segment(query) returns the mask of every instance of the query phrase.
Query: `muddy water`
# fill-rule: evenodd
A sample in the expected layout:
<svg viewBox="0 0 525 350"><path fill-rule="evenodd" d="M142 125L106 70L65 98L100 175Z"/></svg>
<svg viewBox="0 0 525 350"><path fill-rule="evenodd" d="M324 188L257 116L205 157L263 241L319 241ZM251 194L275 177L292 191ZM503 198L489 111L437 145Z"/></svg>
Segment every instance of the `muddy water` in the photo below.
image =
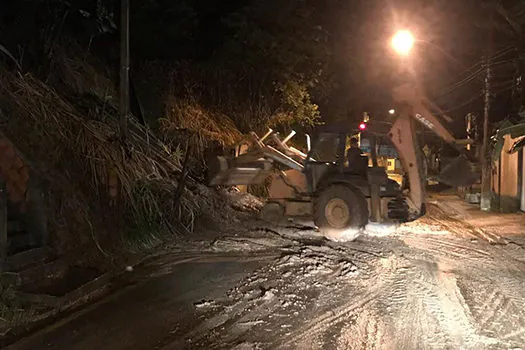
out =
<svg viewBox="0 0 525 350"><path fill-rule="evenodd" d="M525 343L525 247L514 234L511 238L476 226L476 222L466 222L430 205L429 216L396 229L382 227L351 242L333 242L301 227L258 229L240 236L225 237L198 247L198 255L166 256L150 260L129 276L130 287L81 313L19 343L12 349L255 349L519 349Z"/></svg>
<svg viewBox="0 0 525 350"><path fill-rule="evenodd" d="M151 279L145 279L145 274L149 274L151 270L136 270L137 276L133 278L140 282L81 312L8 348L11 349L90 349L152 349L166 342L176 343L179 333L184 333L199 321L195 311L194 302L220 297L233 285L265 263L259 259L228 258L222 257L218 259L210 258L202 259L208 261L193 261L176 264L169 257L164 257L165 263L156 260L158 275Z"/></svg>

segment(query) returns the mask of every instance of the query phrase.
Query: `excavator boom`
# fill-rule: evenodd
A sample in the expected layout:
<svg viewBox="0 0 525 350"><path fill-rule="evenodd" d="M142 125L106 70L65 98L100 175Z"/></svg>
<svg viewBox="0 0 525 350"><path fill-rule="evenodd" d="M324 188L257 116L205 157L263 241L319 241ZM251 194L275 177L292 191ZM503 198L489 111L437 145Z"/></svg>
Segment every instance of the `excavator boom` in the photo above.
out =
<svg viewBox="0 0 525 350"><path fill-rule="evenodd" d="M441 182L454 186L467 186L476 182L479 176L475 171L473 166L466 157L460 141L454 138L444 125L440 121L429 109L429 104L434 110L439 108L432 104L421 92L418 88L410 84L406 84L395 89L393 95L396 105L398 116L390 131L389 136L397 150L403 167L408 177L409 187L408 202L411 216L418 217L425 214L426 182L426 168L421 148L418 144L416 134L416 121L421 123L449 144L456 147L460 155L441 171L438 178ZM445 116L446 121L451 119Z"/></svg>

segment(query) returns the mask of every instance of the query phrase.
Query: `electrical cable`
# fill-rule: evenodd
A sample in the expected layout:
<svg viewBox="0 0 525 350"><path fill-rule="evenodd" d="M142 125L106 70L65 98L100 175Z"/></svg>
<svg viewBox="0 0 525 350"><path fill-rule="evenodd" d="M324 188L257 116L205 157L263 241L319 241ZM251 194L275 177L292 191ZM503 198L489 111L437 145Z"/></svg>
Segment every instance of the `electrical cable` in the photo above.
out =
<svg viewBox="0 0 525 350"><path fill-rule="evenodd" d="M461 80L453 84L446 89L442 90L437 94L436 98L440 98L461 87L469 83L473 80L477 78L480 73L484 70L484 67L480 67L474 72L470 74ZM495 58L503 56L508 53L515 47L510 45L498 51L496 54L491 57L491 60L495 59ZM513 58L507 59L500 61L492 62L493 65L498 65L513 61L515 59ZM473 68L478 66L480 63L478 62L463 72L467 72Z"/></svg>
<svg viewBox="0 0 525 350"><path fill-rule="evenodd" d="M498 50L492 57L491 55L491 60L493 60L506 54L512 49L514 49L514 45L510 45ZM456 76L454 80L459 77L477 67L483 64L483 60L479 60L479 61L475 63L471 66L466 69L462 72L457 75Z"/></svg>
<svg viewBox="0 0 525 350"><path fill-rule="evenodd" d="M443 111L439 114L446 114L461 108L471 103L484 96L484 93L482 93L462 103L461 104ZM492 91L491 94L495 95L509 90L513 87L512 85L505 88L497 90L498 91Z"/></svg>
<svg viewBox="0 0 525 350"><path fill-rule="evenodd" d="M445 90L441 90L437 95L436 98L439 98L446 95L451 92L465 85L478 77L480 73L482 73L484 69L481 67L476 71L462 80L455 83L450 86Z"/></svg>
<svg viewBox="0 0 525 350"><path fill-rule="evenodd" d="M492 56L490 57L492 61L493 60L502 56L503 56L508 53L514 49L515 49L515 47L514 45L510 45L502 49L497 52Z"/></svg>
<svg viewBox="0 0 525 350"><path fill-rule="evenodd" d="M482 93L461 104L454 107L450 108L446 110L439 114L446 114L452 111L454 111L463 107L473 102L482 97L483 97L484 93Z"/></svg>
<svg viewBox="0 0 525 350"><path fill-rule="evenodd" d="M498 94L504 92L505 92L512 89L513 87L513 85L510 86L503 89L498 90L498 91L493 92L490 94L495 94L493 95Z"/></svg>

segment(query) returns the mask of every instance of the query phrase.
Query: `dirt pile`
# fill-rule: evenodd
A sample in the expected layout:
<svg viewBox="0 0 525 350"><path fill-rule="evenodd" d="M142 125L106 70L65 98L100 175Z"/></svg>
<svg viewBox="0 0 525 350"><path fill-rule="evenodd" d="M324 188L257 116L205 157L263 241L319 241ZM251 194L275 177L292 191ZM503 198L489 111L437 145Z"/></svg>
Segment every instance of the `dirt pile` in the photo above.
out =
<svg viewBox="0 0 525 350"><path fill-rule="evenodd" d="M125 144L120 141L118 133L118 116L115 86L105 74L89 63L89 56L84 59L63 52L57 54L47 83L30 74L19 74L0 68L0 115L3 124L2 131L33 164L38 172L47 182L47 203L53 247L62 253L80 246L90 247L104 255L109 255L107 251L131 241L136 248L147 247L167 236L187 235L193 231L196 220L202 216L212 225L223 222L230 222L233 214L223 210L228 197L207 188L190 179L187 187L180 199L176 197L183 153L173 152L149 130L132 117L128 121L130 136ZM250 204L239 204L242 210ZM257 210L257 205L251 205L250 210Z"/></svg>

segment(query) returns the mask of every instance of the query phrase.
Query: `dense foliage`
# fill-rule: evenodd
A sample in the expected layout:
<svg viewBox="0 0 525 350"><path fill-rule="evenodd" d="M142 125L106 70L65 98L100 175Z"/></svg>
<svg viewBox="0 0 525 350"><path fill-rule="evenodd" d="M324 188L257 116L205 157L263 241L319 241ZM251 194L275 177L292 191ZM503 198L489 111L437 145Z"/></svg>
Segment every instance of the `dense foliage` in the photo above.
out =
<svg viewBox="0 0 525 350"><path fill-rule="evenodd" d="M320 81L328 60L328 36L322 25L321 10L314 1L288 1L284 4L278 1L236 1L230 2L181 0L175 1L150 0L131 2L131 36L133 65L140 68L152 60L170 68L168 74L171 78L184 75L184 83L179 79L171 88L170 93L178 93L180 98L198 100L199 104L230 116L241 129L263 127L272 119L287 124L295 122L313 124L319 116L319 111L311 96L313 89ZM0 28L6 35L0 44L11 61L17 61L25 70L36 70L47 75L57 45L67 37L72 37L86 48L99 53L114 70L117 66L119 7L118 1L11 0L2 2ZM179 71L181 63L186 68Z"/></svg>
<svg viewBox="0 0 525 350"><path fill-rule="evenodd" d="M242 132L263 129L269 125L285 128L295 124L312 125L320 119L357 121L364 110L375 118L382 118L391 103L389 93L400 77L399 62L386 48L389 36L396 26L412 26L423 40L414 53L414 63L419 78L435 100L456 119L456 130L463 131L463 116L468 112L482 114L483 63L482 56L487 54L489 32L493 32L495 44L492 51L498 54L494 77L493 110L496 119L515 114L523 107L523 92L519 83L523 68L521 40L524 20L522 2L512 0L479 2L475 0L454 1L434 0L426 2L407 0L393 4L387 1L299 0L282 1L239 0L226 2L217 0L133 0L131 4L132 75L151 125L158 120L179 122L181 115L172 116L172 105L176 111L199 110L221 129L234 126ZM56 53L72 40L85 50L95 53L109 69L111 77L116 83L119 56L118 35L120 2L116 0L5 0L0 3L0 60L11 66L38 73L41 78L47 79L52 72ZM163 103L166 107L159 110L152 107ZM178 125L168 125L167 129L174 130ZM507 46L516 50L503 51Z"/></svg>

